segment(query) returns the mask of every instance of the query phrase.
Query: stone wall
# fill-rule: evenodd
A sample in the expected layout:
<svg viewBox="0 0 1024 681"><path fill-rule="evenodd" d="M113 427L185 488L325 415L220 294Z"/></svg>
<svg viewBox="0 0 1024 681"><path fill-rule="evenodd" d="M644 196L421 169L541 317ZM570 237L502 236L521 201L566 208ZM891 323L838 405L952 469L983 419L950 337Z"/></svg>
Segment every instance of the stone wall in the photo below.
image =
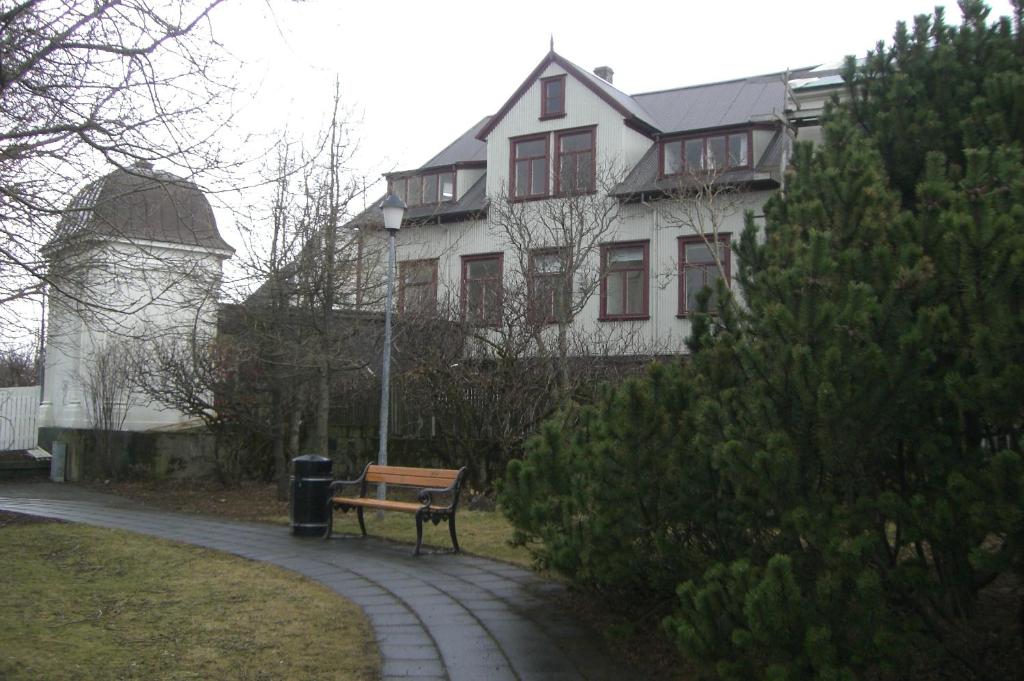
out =
<svg viewBox="0 0 1024 681"><path fill-rule="evenodd" d="M147 479L156 478L189 479L211 478L213 474L213 437L203 429L175 432L152 431L142 432L98 432L90 430L48 427L39 429L39 446L51 452L54 440L67 443L67 465L65 477L69 481L100 479Z"/></svg>

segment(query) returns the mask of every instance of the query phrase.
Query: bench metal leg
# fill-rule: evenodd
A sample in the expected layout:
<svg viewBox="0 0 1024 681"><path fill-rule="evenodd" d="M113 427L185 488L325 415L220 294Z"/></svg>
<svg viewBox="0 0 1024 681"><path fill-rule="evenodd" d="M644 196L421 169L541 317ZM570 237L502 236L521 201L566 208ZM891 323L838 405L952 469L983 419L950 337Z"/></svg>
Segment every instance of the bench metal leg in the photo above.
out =
<svg viewBox="0 0 1024 681"><path fill-rule="evenodd" d="M423 516L422 511L418 511L415 516L417 536L416 546L414 552L414 556L419 556L422 542L423 526Z"/></svg>
<svg viewBox="0 0 1024 681"><path fill-rule="evenodd" d="M450 534L454 550L457 554L461 551L458 543L456 531L455 517L455 513L451 513L449 516L449 526Z"/></svg>
<svg viewBox="0 0 1024 681"><path fill-rule="evenodd" d="M333 525L333 517L334 513L333 502L330 500L328 500L327 505L327 526L324 534L323 539L326 540L330 539L332 533Z"/></svg>
<svg viewBox="0 0 1024 681"><path fill-rule="evenodd" d="M364 520L364 510L362 506L358 506L357 509L357 517L363 538L367 536Z"/></svg>

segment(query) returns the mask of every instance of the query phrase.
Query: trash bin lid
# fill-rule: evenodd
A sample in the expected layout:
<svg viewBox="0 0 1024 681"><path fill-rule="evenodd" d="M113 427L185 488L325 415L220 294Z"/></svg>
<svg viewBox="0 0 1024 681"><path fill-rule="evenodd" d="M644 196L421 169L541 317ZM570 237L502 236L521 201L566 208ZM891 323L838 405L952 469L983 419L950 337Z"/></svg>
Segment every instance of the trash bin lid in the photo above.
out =
<svg viewBox="0 0 1024 681"><path fill-rule="evenodd" d="M314 454L307 454L292 459L293 468L293 472L296 477L308 475L330 475L333 468L333 460Z"/></svg>

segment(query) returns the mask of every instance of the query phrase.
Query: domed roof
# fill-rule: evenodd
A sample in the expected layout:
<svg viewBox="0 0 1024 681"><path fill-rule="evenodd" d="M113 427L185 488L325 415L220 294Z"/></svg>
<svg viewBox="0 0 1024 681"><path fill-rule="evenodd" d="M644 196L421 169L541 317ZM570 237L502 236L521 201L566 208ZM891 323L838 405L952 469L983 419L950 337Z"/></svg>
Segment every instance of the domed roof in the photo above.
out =
<svg viewBox="0 0 1024 681"><path fill-rule="evenodd" d="M219 234L212 208L201 190L192 182L166 172L154 170L151 163L138 162L129 168L119 169L89 184L71 201L58 229L57 241L81 236L121 238L134 241L140 240L188 245L234 251Z"/></svg>

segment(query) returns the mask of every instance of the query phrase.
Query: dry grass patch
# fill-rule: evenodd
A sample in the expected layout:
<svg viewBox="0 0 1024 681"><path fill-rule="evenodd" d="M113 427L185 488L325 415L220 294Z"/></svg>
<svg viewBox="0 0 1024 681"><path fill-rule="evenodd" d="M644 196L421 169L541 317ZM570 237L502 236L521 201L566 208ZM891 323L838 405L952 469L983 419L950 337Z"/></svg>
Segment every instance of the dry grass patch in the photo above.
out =
<svg viewBox="0 0 1024 681"><path fill-rule="evenodd" d="M200 679L252 680L379 679L379 657L368 623L357 607L323 587L284 570L211 551L115 531L70 524L8 523L0 529L0 555L5 556L0 578L0 678L15 680Z"/></svg>
<svg viewBox="0 0 1024 681"><path fill-rule="evenodd" d="M527 567L532 565L531 555L524 547L513 547L510 543L513 534L513 527L500 512L459 510L456 517L457 533L461 549L465 552ZM367 511L364 516L368 534L372 536L415 545L415 519L412 514L387 512L380 518L376 512ZM423 544L429 549L451 550L451 542L447 522L436 525L425 522ZM336 511L334 517L334 533L360 535L357 518L354 510L347 513Z"/></svg>
<svg viewBox="0 0 1024 681"><path fill-rule="evenodd" d="M88 485L93 489L138 500L158 508L182 512L197 513L233 519L278 524L284 526L288 524L288 502L277 500L275 487L271 484L247 482L236 488L224 488L213 484L156 482L114 482L107 484ZM525 548L511 546L513 527L500 512L470 511L461 505L456 520L460 546L465 552L527 567L532 565L531 556ZM415 544L415 521L411 514L386 512L381 520L375 512L366 512L367 531L372 536L411 544ZM450 549L451 545L446 522L435 526L427 523L424 530L424 547ZM336 532L344 534L360 534L354 511L347 514L337 511L334 518Z"/></svg>

